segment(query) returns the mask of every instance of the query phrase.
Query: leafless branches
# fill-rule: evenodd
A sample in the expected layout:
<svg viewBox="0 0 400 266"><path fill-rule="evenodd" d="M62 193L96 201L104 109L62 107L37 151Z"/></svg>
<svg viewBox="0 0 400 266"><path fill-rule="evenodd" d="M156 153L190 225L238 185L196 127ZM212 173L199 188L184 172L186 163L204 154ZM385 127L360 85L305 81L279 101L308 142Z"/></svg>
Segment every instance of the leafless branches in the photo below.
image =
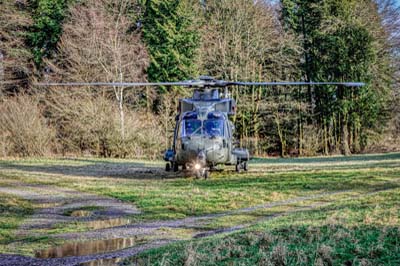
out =
<svg viewBox="0 0 400 266"><path fill-rule="evenodd" d="M0 96L2 91L3 93L19 91L23 88L27 89L29 85L29 80L31 77L33 70L33 66L31 62L31 55L25 43L27 29L32 23L28 13L26 4L22 0L19 4L14 1L0 1L0 8L1 12L0 19L0 82L4 82L4 84L0 84Z"/></svg>
<svg viewBox="0 0 400 266"><path fill-rule="evenodd" d="M38 99L32 96L26 96L22 95L14 98L9 98L0 104L0 144L3 156L12 155L31 156L44 155L50 153L52 142L54 139L55 131L48 125L41 113Z"/></svg>
<svg viewBox="0 0 400 266"><path fill-rule="evenodd" d="M53 66L58 77L62 77L64 81L69 80L90 82L93 81L114 82L131 81L145 81L146 76L145 71L148 64L148 59L146 50L140 39L140 34L131 30L133 23L128 16L131 1L125 0L114 1L106 0L97 1L95 0L89 0L83 4L79 4L73 7L70 11L70 16L64 27L64 32L61 38L59 46L60 57L56 68ZM117 88L113 88L115 98L119 109L121 138L125 138L125 127L124 106L125 98L124 88ZM138 93L134 92L131 96L130 100L132 101Z"/></svg>

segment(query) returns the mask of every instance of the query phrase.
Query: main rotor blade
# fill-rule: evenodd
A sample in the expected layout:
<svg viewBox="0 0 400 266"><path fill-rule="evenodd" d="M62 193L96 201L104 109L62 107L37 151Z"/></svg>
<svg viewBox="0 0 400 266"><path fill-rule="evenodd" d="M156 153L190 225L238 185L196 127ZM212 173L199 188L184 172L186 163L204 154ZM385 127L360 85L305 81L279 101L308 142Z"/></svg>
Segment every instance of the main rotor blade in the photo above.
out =
<svg viewBox="0 0 400 266"><path fill-rule="evenodd" d="M21 83L26 80L22 79L14 79L16 80L12 80L0 81L0 85L9 85Z"/></svg>
<svg viewBox="0 0 400 266"><path fill-rule="evenodd" d="M44 87L57 86L80 87L88 86L107 87L132 87L155 86L189 86L187 87L194 86L203 86L205 82L199 81L186 81L182 82L149 82L151 83L143 82L77 82L55 83L37 83L34 85Z"/></svg>
<svg viewBox="0 0 400 266"><path fill-rule="evenodd" d="M195 87L201 87L220 88L232 86L268 86L305 86L332 85L350 87L360 87L365 86L365 83L359 82L239 82L241 81L235 82L219 80L208 81L202 80L187 80L189 81L175 82L109 82L78 82L56 83L38 83L34 85L43 87L56 86L81 87L86 86L109 87L132 87L155 86L172 86Z"/></svg>
<svg viewBox="0 0 400 266"><path fill-rule="evenodd" d="M365 83L359 82L230 82L227 84L231 85L248 86L309 86L307 85L313 86L324 85L324 86L328 85L332 85L350 87L360 87L365 86Z"/></svg>

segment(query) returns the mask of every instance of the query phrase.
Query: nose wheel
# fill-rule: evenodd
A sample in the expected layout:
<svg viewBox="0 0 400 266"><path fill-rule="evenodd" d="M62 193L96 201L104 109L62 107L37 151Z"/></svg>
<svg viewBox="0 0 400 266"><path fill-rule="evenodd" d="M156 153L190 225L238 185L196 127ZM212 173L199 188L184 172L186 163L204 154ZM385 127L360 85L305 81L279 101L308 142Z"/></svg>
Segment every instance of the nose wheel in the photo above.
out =
<svg viewBox="0 0 400 266"><path fill-rule="evenodd" d="M208 169L204 168L201 169L197 170L196 169L195 175L197 179L204 178L204 179L208 179L210 176L210 171Z"/></svg>
<svg viewBox="0 0 400 266"><path fill-rule="evenodd" d="M169 161L167 164L166 162L165 171L169 172L170 170L171 172L171 164Z"/></svg>

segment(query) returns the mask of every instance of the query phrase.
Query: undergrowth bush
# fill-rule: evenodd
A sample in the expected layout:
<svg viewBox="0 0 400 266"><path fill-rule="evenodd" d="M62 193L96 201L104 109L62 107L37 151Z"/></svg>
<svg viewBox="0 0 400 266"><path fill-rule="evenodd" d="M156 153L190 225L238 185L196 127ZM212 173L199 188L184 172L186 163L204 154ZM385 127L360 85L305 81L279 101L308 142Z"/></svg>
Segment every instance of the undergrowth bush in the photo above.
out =
<svg viewBox="0 0 400 266"><path fill-rule="evenodd" d="M160 117L153 114L136 111L124 108L124 133L122 135L120 114L116 102L106 97L87 94L81 94L73 96L57 94L43 97L29 96L25 95L6 98L0 102L0 156L41 156L53 154L71 155L75 156L90 155L102 157L133 158L149 158L153 159L162 154L162 150L165 148L163 130L160 124Z"/></svg>
<svg viewBox="0 0 400 266"><path fill-rule="evenodd" d="M121 126L121 118L116 101L102 96L82 93L78 95L52 95L47 102L49 118L53 124L57 125L57 142L63 154L89 154L103 157L134 158L154 158L161 153L163 139L159 122L159 118L154 115L131 110L124 107L124 132L122 135Z"/></svg>
<svg viewBox="0 0 400 266"><path fill-rule="evenodd" d="M49 153L55 134L54 129L49 126L46 120L42 115L38 99L34 97L22 95L16 97L4 99L0 104L0 143L2 155L5 156L15 155L22 156L40 156Z"/></svg>
<svg viewBox="0 0 400 266"><path fill-rule="evenodd" d="M314 156L318 154L322 149L323 139L321 132L315 127L311 125L305 125L304 128L302 143L303 147L302 148L302 155L305 156Z"/></svg>

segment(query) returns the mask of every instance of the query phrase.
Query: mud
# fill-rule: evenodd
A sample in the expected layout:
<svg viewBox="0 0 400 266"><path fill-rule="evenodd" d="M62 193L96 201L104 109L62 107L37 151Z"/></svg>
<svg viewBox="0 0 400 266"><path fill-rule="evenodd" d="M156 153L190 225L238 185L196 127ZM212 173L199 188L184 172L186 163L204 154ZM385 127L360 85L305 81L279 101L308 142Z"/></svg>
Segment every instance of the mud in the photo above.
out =
<svg viewBox="0 0 400 266"><path fill-rule="evenodd" d="M51 228L62 223L81 222L103 219L118 218L130 215L139 214L140 212L134 205L111 198L64 188L51 186L39 185L32 186L24 184L19 184L18 187L0 187L0 193L12 194L32 202L39 209L22 225L21 230L17 233L23 235L27 234L29 230ZM88 207L98 207L98 209L91 211L90 215L85 215L81 212L82 215L66 215L66 211Z"/></svg>
<svg viewBox="0 0 400 266"><path fill-rule="evenodd" d="M131 220L127 218L112 218L114 219L96 220L87 222L85 225L86 226L92 230L96 230L101 229L118 227L130 224L131 222Z"/></svg>

